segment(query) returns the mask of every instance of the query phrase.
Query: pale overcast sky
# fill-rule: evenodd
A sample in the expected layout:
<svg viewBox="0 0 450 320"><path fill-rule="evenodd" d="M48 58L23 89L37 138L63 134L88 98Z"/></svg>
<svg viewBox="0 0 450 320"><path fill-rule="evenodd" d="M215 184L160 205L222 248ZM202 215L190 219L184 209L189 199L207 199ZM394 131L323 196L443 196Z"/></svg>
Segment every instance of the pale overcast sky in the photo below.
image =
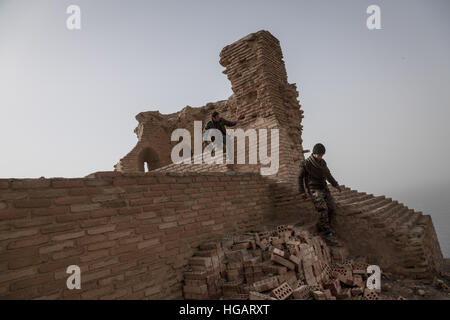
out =
<svg viewBox="0 0 450 320"><path fill-rule="evenodd" d="M448 164L450 128L450 0L432 0L274 1L240 0L143 1L107 0L0 0L0 177L80 177L99 170L113 170L113 165L133 147L137 140L133 131L137 124L134 116L141 111L159 110L163 113L173 113L187 105L201 106L208 102L226 99L233 93L219 63L219 53L223 47L252 32L265 29L280 40L290 83L297 83L304 112L304 148L311 148L315 142L323 142L327 148L326 158L334 175L339 182L362 191L387 195L432 215L446 254L450 256L450 168ZM66 29L66 9L71 3L81 7L82 30L70 31ZM366 26L367 7L372 4L380 5L382 30L369 31Z"/></svg>

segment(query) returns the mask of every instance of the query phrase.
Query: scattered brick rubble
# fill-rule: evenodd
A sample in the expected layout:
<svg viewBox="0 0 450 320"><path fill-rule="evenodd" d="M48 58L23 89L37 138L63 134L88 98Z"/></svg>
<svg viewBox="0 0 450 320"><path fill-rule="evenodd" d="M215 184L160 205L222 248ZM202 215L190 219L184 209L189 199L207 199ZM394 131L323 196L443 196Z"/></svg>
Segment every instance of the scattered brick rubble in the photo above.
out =
<svg viewBox="0 0 450 320"><path fill-rule="evenodd" d="M188 269L184 274L184 285L183 290L185 299L203 299L280 300L290 299L301 300L309 299L324 300L341 300L345 299L362 300L376 300L380 298L378 293L365 287L367 276L365 271L368 265L364 258L348 259L344 249L334 247L330 249L320 237L311 235L306 231L285 225L281 225L272 231L248 233L241 236L224 238L216 241L200 244L199 249L189 261Z"/></svg>

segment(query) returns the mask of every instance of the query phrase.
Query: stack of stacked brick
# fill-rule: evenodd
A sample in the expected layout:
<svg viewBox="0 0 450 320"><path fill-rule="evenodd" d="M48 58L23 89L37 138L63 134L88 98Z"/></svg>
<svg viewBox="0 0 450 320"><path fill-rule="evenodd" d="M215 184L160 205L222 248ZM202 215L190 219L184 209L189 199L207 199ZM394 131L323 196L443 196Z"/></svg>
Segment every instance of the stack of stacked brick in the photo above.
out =
<svg viewBox="0 0 450 320"><path fill-rule="evenodd" d="M311 236L306 230L296 229L290 226L282 225L275 230L268 232L256 232L237 237L225 238L214 242L210 242L200 245L199 249L189 261L188 269L184 274L184 285L183 290L185 299L213 299L260 300L311 299L324 300L347 299L379 299L378 293L365 287L367 263L362 259L350 260L341 255L332 254L327 246L319 236Z"/></svg>
<svg viewBox="0 0 450 320"><path fill-rule="evenodd" d="M417 212L398 202L384 196L376 196L343 187L343 191L339 193L334 190L332 192L338 206L337 217L335 225L338 235L345 242L351 253L367 252L369 259L376 260L378 265L384 269L394 273L400 274L415 278L424 278L442 271L443 258L432 221L430 216ZM354 239L361 239L355 242Z"/></svg>

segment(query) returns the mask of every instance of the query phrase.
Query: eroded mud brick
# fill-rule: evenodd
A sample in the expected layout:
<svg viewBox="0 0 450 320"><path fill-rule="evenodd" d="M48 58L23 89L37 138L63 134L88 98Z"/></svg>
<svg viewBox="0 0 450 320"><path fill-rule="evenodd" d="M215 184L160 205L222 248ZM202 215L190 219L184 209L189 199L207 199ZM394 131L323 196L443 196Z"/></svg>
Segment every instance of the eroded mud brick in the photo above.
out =
<svg viewBox="0 0 450 320"><path fill-rule="evenodd" d="M221 243L219 242L207 242L199 245L199 249L202 250L220 249L221 247Z"/></svg>
<svg viewBox="0 0 450 320"><path fill-rule="evenodd" d="M223 283L222 287L223 295L226 296L231 296L240 292L240 289L242 282L236 281L231 281Z"/></svg>
<svg viewBox="0 0 450 320"><path fill-rule="evenodd" d="M228 262L240 262L244 261L244 257L248 255L247 250L238 250L234 251L229 251L225 252L225 256Z"/></svg>
<svg viewBox="0 0 450 320"><path fill-rule="evenodd" d="M351 288L351 292L352 296L358 296L363 294L364 290L363 288L359 287L354 287L356 288Z"/></svg>
<svg viewBox="0 0 450 320"><path fill-rule="evenodd" d="M351 293L350 288L343 288L339 294L335 295L338 300L343 300L350 299L351 297Z"/></svg>
<svg viewBox="0 0 450 320"><path fill-rule="evenodd" d="M262 267L263 272L266 273L278 274L279 275L284 274L287 272L287 268L285 266L281 266L268 264L263 264Z"/></svg>
<svg viewBox="0 0 450 320"><path fill-rule="evenodd" d="M240 243L235 244L232 246L232 250L235 250L246 249L251 247L251 243L249 242L242 242Z"/></svg>
<svg viewBox="0 0 450 320"><path fill-rule="evenodd" d="M197 256L189 258L188 263L189 265L194 266L203 266L209 268L207 267L212 267L212 261L211 257L195 257Z"/></svg>
<svg viewBox="0 0 450 320"><path fill-rule="evenodd" d="M185 279L192 280L201 280L206 279L206 278L208 274L206 271L186 271L184 274Z"/></svg>
<svg viewBox="0 0 450 320"><path fill-rule="evenodd" d="M244 259L244 267L251 267L260 262L260 259L257 257L249 257L248 259Z"/></svg>
<svg viewBox="0 0 450 320"><path fill-rule="evenodd" d="M230 262L226 264L226 268L229 270L234 269L243 269L243 263L239 261L233 261L231 262Z"/></svg>
<svg viewBox="0 0 450 320"><path fill-rule="evenodd" d="M344 247L331 247L331 253L333 261L334 261L338 263L344 263L348 256L348 250Z"/></svg>
<svg viewBox="0 0 450 320"><path fill-rule="evenodd" d="M270 300L270 296L266 294L264 294L254 291L250 291L249 294L249 300Z"/></svg>
<svg viewBox="0 0 450 320"><path fill-rule="evenodd" d="M367 268L369 265L369 264L363 261L357 261L353 263L353 271L352 269L353 274L359 275L363 275L366 276L367 274Z"/></svg>
<svg viewBox="0 0 450 320"><path fill-rule="evenodd" d="M256 243L262 250L266 250L269 246L270 245L268 240L267 239L263 239L259 241L259 244L258 242Z"/></svg>
<svg viewBox="0 0 450 320"><path fill-rule="evenodd" d="M334 296L338 296L341 292L342 289L338 280L331 280L323 285L325 289L329 289Z"/></svg>
<svg viewBox="0 0 450 320"><path fill-rule="evenodd" d="M324 292L320 291L313 291L312 293L315 300L327 300L326 294Z"/></svg>
<svg viewBox="0 0 450 320"><path fill-rule="evenodd" d="M209 298L208 294L199 294L186 292L185 294L184 292L184 298L187 300L205 300L209 299Z"/></svg>
<svg viewBox="0 0 450 320"><path fill-rule="evenodd" d="M347 270L345 274L339 273L333 274L335 277L337 279L343 283L347 285L352 286L354 285L354 279L351 271Z"/></svg>
<svg viewBox="0 0 450 320"><path fill-rule="evenodd" d="M187 285L183 286L183 291L186 293L191 293L205 295L203 294L208 294L208 289L207 285L193 286L185 286Z"/></svg>
<svg viewBox="0 0 450 320"><path fill-rule="evenodd" d="M223 297L227 300L248 300L249 298L249 294L238 294L240 293L229 296Z"/></svg>
<svg viewBox="0 0 450 320"><path fill-rule="evenodd" d="M198 286L205 285L207 284L207 280L205 279L200 280L196 280L184 279L184 284L187 286Z"/></svg>
<svg viewBox="0 0 450 320"><path fill-rule="evenodd" d="M332 295L331 291L328 289L327 289L323 290L323 291L325 295L327 300L332 300L336 299L336 297Z"/></svg>
<svg viewBox="0 0 450 320"><path fill-rule="evenodd" d="M300 271L301 265L301 258L295 255L290 255L289 260L294 263L298 271L299 269Z"/></svg>
<svg viewBox="0 0 450 320"><path fill-rule="evenodd" d="M354 275L353 278L353 284L358 287L364 289L365 285L365 283L362 277L363 276L358 275Z"/></svg>
<svg viewBox="0 0 450 320"><path fill-rule="evenodd" d="M270 244L275 247L281 249L284 243L284 239L277 237L270 237L269 240Z"/></svg>
<svg viewBox="0 0 450 320"><path fill-rule="evenodd" d="M294 281L297 282L297 277L295 272L293 271L289 271L284 274L280 275L278 275L278 280L280 284L284 282L288 282L288 283L291 287L293 290L291 283L289 283ZM295 286L297 287L297 283Z"/></svg>
<svg viewBox="0 0 450 320"><path fill-rule="evenodd" d="M277 248L273 248L272 253L282 257L285 257L285 253L284 251Z"/></svg>

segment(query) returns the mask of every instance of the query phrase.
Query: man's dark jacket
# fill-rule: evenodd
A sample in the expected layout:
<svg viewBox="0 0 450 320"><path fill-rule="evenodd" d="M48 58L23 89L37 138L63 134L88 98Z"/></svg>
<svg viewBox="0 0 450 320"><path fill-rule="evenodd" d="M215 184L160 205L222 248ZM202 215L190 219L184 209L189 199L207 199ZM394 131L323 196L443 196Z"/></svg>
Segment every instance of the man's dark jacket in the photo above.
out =
<svg viewBox="0 0 450 320"><path fill-rule="evenodd" d="M219 121L216 122L212 120L208 122L204 130L212 129L216 129L220 131L225 138L226 133L226 129L225 126L229 126L231 127L237 124L236 123L236 122L229 121L222 118L220 118Z"/></svg>
<svg viewBox="0 0 450 320"><path fill-rule="evenodd" d="M308 191L317 189L322 190L327 189L327 179L335 188L339 185L338 183L331 174L324 159L319 160L312 155L305 160L300 163L299 182L299 193L305 193L304 182Z"/></svg>

